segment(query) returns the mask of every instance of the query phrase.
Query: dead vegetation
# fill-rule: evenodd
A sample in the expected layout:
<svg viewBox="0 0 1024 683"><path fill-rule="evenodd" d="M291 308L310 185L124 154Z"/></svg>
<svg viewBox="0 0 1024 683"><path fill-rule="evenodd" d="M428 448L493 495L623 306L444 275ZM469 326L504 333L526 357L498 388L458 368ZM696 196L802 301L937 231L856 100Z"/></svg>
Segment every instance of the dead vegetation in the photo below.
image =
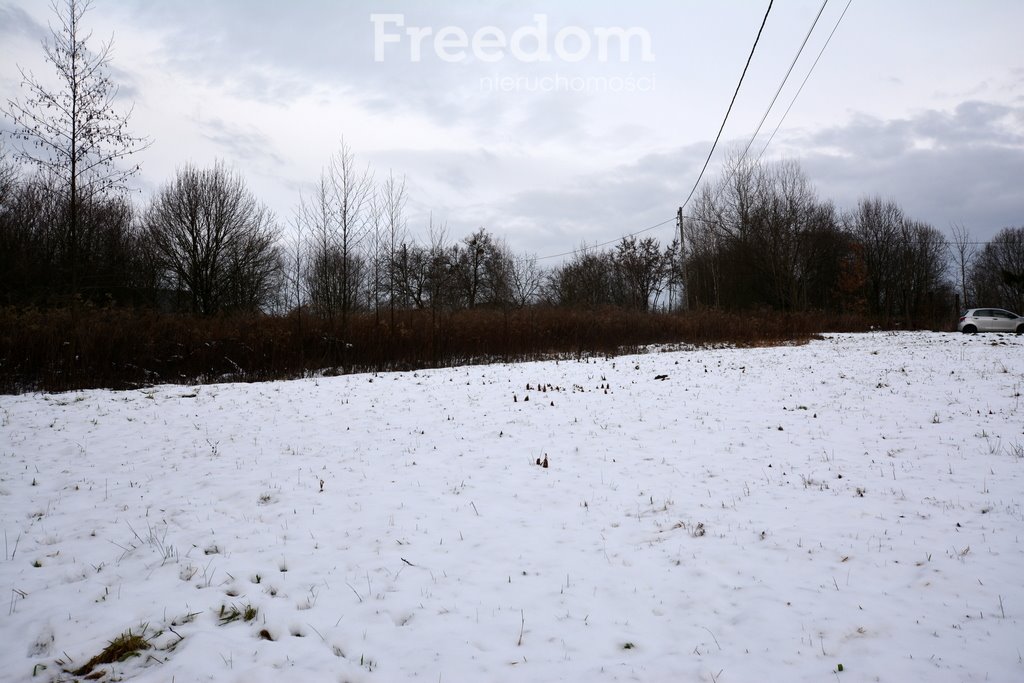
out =
<svg viewBox="0 0 1024 683"><path fill-rule="evenodd" d="M550 308L528 308L512 310L406 311L396 315L394 326L369 314L354 316L347 321L348 333L342 336L340 323L304 315L276 316L197 317L128 310L83 307L51 310L0 309L0 392L65 391L92 388L123 389L165 383L203 383L219 381L261 381L346 372L406 370L467 364L628 353L650 344L670 344L759 346L805 342L820 332L869 330L872 321L860 317L817 314L736 314L705 310L685 314L641 313L618 309L586 310Z"/></svg>
<svg viewBox="0 0 1024 683"><path fill-rule="evenodd" d="M93 676L94 669L102 665L123 662L138 655L142 652L151 648L151 644L144 636L146 628L142 627L139 634L129 629L112 640L108 644L102 651L93 657L81 667L73 671L73 675L89 678Z"/></svg>

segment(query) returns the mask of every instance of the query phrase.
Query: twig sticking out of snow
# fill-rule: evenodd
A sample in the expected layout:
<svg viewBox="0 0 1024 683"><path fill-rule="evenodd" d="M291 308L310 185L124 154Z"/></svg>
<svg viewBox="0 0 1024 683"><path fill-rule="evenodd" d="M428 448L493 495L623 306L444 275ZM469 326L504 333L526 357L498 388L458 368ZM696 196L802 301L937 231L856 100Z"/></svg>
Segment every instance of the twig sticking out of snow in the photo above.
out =
<svg viewBox="0 0 1024 683"><path fill-rule="evenodd" d="M717 639L711 630L706 627L702 626L702 628L708 632L712 637L715 643L719 650L720 652L722 649Z"/></svg>

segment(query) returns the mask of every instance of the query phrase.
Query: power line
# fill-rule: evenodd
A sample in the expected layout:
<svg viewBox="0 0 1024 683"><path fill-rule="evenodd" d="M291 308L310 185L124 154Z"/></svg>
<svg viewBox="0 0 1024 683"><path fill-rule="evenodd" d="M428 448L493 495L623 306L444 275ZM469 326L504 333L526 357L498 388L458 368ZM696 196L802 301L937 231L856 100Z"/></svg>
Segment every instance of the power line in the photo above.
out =
<svg viewBox="0 0 1024 683"><path fill-rule="evenodd" d="M556 254L533 258L534 261L539 261L546 260L568 256L596 249L620 242L624 239L646 233L676 221L678 216L672 216L672 217L653 225L647 227L621 236L615 239L591 245L586 245L580 248ZM683 218L705 223L718 223L713 219L707 219L692 215L688 215Z"/></svg>
<svg viewBox="0 0 1024 683"><path fill-rule="evenodd" d="M789 78L820 19L827 5L829 0L824 0L817 13L800 46L761 119L756 129L744 149L736 165L723 181L713 201L717 201L726 188L729 180L737 174L751 147L759 134L762 127L770 113Z"/></svg>
<svg viewBox="0 0 1024 683"><path fill-rule="evenodd" d="M606 246L619 242L624 239L648 232L656 229L676 220L676 215L659 223L625 235L616 239L592 245L588 245L580 248L558 254L535 258L534 261L539 261L569 256L577 253L600 248Z"/></svg>
<svg viewBox="0 0 1024 683"><path fill-rule="evenodd" d="M707 168L719 141L738 94L743 81L746 74L773 5L774 0L770 0L768 7L757 35L730 103L717 135L706 160L698 177L694 185L686 199L683 203L681 208L685 208L695 192Z"/></svg>
<svg viewBox="0 0 1024 683"><path fill-rule="evenodd" d="M756 165L761 159L777 133L802 91L846 14L853 1L849 0L845 7L793 98L754 163ZM792 71L820 18L829 0L824 0L821 7L780 85L753 135L747 144L739 160L742 161L759 133L762 126ZM715 202L725 189L724 181L715 197ZM691 215L684 218L695 219ZM736 175L734 170L732 175Z"/></svg>
<svg viewBox="0 0 1024 683"><path fill-rule="evenodd" d="M847 4L812 65L800 86L780 120L759 154L756 161L759 161L779 130L802 91L833 37L851 5L853 0L848 0Z"/></svg>
<svg viewBox="0 0 1024 683"><path fill-rule="evenodd" d="M687 204L700 182L706 170L721 136L739 92L741 86L748 69L772 8L774 0L769 0L769 4L742 73L714 142L702 169L683 207ZM565 252L535 258L534 261L546 260L563 257L613 244L629 237L633 237L658 228L676 220L676 215L652 226L627 234L613 240L593 245L586 246Z"/></svg>
<svg viewBox="0 0 1024 683"><path fill-rule="evenodd" d="M823 0L822 4L817 13L800 46L769 104L764 113L755 131L743 152L741 158L745 158L747 153L758 135L764 123L782 91L820 19L829 1L830 0Z"/></svg>

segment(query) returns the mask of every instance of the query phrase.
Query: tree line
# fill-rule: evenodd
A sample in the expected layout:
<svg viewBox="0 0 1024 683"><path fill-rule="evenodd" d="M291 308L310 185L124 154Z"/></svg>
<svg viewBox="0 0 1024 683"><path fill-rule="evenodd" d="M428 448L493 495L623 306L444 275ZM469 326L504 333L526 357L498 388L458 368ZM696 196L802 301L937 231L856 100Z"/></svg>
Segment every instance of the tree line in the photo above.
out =
<svg viewBox="0 0 1024 683"><path fill-rule="evenodd" d="M50 89L23 72L27 95L3 108L15 126L13 149L0 148L0 303L16 306L53 306L81 300L208 316L229 313L288 313L338 321L344 333L352 316L369 314L393 327L399 311L510 310L539 306L590 310L610 307L639 311L693 309L812 311L861 314L882 320L909 324L949 319L957 306L996 305L1024 311L1024 227L1006 228L981 248L960 225L949 239L934 227L906 215L895 200L869 196L847 211L820 197L796 161L758 164L737 154L728 160L719 178L702 186L673 239L663 244L653 237L627 236L609 249L580 248L560 263L545 267L532 255L515 253L501 237L484 227L454 239L444 222L428 221L417 240L406 216L406 179L392 172L379 176L343 141L288 217L277 217L248 187L241 172L218 160L208 167L185 164L147 201L134 201L129 182L139 168L126 163L149 142L128 132L128 115L114 110L116 87L109 78L110 44L90 52L80 24L89 2L66 0L45 52L61 83Z"/></svg>
<svg viewBox="0 0 1024 683"><path fill-rule="evenodd" d="M956 306L995 305L1024 311L1024 228L1006 228L981 247L960 227L951 239L930 225L907 216L894 200L872 197L845 211L818 197L799 165L791 161L768 164L737 163L699 191L677 237L663 245L654 237L626 236L610 249L581 248L560 263L545 267L532 255L515 253L502 238L483 227L455 240L443 223L429 222L423 239L412 238L406 215L406 180L391 173L378 181L343 143L286 224L249 190L241 173L220 161L207 168L185 165L146 202L137 206L126 192L100 193L78 197L73 219L69 196L53 173L22 173L10 157L0 161L0 292L6 305L60 305L76 299L206 315L226 313L300 312L345 323L352 314L369 313L390 323L400 310L513 309L539 305L588 309L616 307L639 311L703 308L857 313L897 322L928 321L950 316Z"/></svg>
<svg viewBox="0 0 1024 683"><path fill-rule="evenodd" d="M1024 289L1021 285L1024 227L1005 228L981 247L962 226L954 226L952 240L931 225L908 216L895 200L866 196L853 209L839 210L831 201L821 199L795 160L760 165L738 155L729 159L720 179L701 188L690 215L682 221L688 255L682 260L691 304L738 309L761 307L789 311L822 310L866 314L885 321L927 321L940 319L958 308L983 305L1024 308Z"/></svg>

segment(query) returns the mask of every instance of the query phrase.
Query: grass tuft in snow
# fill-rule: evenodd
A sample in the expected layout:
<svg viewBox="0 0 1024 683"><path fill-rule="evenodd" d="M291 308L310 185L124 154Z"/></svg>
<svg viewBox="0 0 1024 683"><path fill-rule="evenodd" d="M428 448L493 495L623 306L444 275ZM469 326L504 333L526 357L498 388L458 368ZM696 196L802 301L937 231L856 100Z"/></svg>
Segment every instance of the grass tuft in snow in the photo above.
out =
<svg viewBox="0 0 1024 683"><path fill-rule="evenodd" d="M144 636L147 626L143 625L139 634L134 633L129 629L109 642L107 646L98 654L92 658L84 665L71 673L76 676L86 676L92 672L94 668L100 665L121 662L137 656L142 652L151 648L151 644Z"/></svg>
<svg viewBox="0 0 1024 683"><path fill-rule="evenodd" d="M240 608L235 605L222 605L219 612L219 625L222 626L240 620L246 622L250 622L256 619L258 615L258 609L249 603Z"/></svg>

